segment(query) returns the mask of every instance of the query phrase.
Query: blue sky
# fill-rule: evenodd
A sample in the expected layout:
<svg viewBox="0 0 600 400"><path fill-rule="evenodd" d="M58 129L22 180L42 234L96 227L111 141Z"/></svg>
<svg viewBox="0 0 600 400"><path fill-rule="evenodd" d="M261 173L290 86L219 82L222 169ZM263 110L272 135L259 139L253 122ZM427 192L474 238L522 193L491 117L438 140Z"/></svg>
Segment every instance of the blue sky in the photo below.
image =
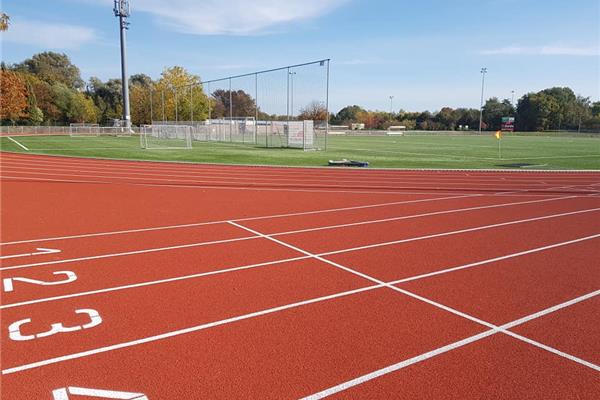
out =
<svg viewBox="0 0 600 400"><path fill-rule="evenodd" d="M598 102L600 95L600 7L598 0L369 0L130 0L132 7L131 28L128 39L131 73L146 73L156 79L165 66L181 65L205 80L323 58L331 58L331 107L334 112L347 104L358 104L370 109L389 110L389 96L394 95L394 109L417 110L479 105L480 67L488 67L486 97L510 98L513 89L519 97L525 93L553 86L570 86L579 94ZM3 0L1 8L12 17L11 31L2 34L2 59L8 63L19 62L37 52L51 50L67 53L81 69L83 77L97 76L103 79L119 77L118 26L112 11L112 0Z"/></svg>

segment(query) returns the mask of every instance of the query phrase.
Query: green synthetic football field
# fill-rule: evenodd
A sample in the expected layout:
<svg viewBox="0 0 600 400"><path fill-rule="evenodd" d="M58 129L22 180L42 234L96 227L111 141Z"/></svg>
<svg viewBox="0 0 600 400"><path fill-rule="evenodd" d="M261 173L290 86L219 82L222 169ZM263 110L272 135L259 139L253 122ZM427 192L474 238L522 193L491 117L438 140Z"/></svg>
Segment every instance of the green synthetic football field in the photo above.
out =
<svg viewBox="0 0 600 400"><path fill-rule="evenodd" d="M73 156L210 163L310 166L325 166L329 160L349 159L368 161L371 167L382 168L459 168L558 169L589 169L600 170L600 137L584 137L542 136L538 134L507 135L501 140L502 158L498 153L498 142L491 133L481 136L420 135L392 136L352 136L330 135L327 151L305 151L293 149L266 148L237 144L210 142L193 142L193 149L161 150L145 150L140 148L138 137L74 137L64 136L12 137L29 150L27 151L6 137L0 139L0 148L4 151Z"/></svg>

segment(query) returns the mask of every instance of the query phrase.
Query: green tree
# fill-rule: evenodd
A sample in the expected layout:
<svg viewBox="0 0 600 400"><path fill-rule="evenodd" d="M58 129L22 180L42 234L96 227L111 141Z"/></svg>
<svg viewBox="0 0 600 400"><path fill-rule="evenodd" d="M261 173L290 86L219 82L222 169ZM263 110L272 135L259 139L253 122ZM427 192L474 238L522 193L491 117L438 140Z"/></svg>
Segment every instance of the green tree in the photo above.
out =
<svg viewBox="0 0 600 400"><path fill-rule="evenodd" d="M514 116L516 112L510 101L506 99L500 102L497 97L494 97L488 100L487 100L483 108L483 121L486 125L487 129L496 130L500 130L502 117L507 117Z"/></svg>
<svg viewBox="0 0 600 400"><path fill-rule="evenodd" d="M28 72L51 84L57 83L61 83L72 89L83 89L84 83L81 78L79 68L72 63L67 55L53 52L45 52L34 55L32 58L26 60L21 63L14 66L16 70Z"/></svg>
<svg viewBox="0 0 600 400"><path fill-rule="evenodd" d="M332 121L333 124L340 125L349 125L350 123L354 123L358 122L359 118L359 113L363 113L367 111L361 107L357 105L347 106L343 108L337 113L335 117Z"/></svg>
<svg viewBox="0 0 600 400"><path fill-rule="evenodd" d="M205 120L208 116L209 100L202 87L200 77L189 73L182 67L176 66L163 70L161 77L154 85L153 102L157 109L154 115L162 117L163 98L164 102L165 118L172 121L176 118L181 121L191 120L200 121Z"/></svg>
<svg viewBox="0 0 600 400"><path fill-rule="evenodd" d="M221 103L223 107L216 106L212 116L217 118L222 117L230 117L230 98L232 106L231 113L234 117L254 117L256 113L256 104L252 96L242 90L232 91L220 89L213 92L212 96L216 104ZM217 110L223 110L223 115L217 115Z"/></svg>

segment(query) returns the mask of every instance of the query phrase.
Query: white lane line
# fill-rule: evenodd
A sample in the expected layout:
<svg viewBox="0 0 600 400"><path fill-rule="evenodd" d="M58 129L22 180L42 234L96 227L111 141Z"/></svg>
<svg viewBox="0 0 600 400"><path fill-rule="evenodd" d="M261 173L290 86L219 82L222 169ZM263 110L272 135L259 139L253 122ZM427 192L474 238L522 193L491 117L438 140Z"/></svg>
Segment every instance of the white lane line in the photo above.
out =
<svg viewBox="0 0 600 400"><path fill-rule="evenodd" d="M382 219L364 221L320 227L302 229L291 231L269 234L269 236L278 236L317 231L324 230L341 228L364 225L398 221L410 219L416 219L425 217L449 214L472 211L506 207L547 202L563 200L574 198L571 196L567 196L563 197L537 200L522 201L518 202L496 204L455 209L438 211L404 216L386 218ZM237 222L244 222L237 220L233 220Z"/></svg>
<svg viewBox="0 0 600 400"><path fill-rule="evenodd" d="M167 184L179 183L184 184L190 184L209 185L213 184L238 185L244 185L256 187L266 186L272 188L309 188L352 189L352 184L347 185L296 183L292 182L288 184L261 182L257 180L250 184L238 182L185 179L170 179L135 177L130 177L122 175L95 175L96 178L109 179L111 183L129 183L130 180L134 183L156 183L163 182ZM446 186L436 186L435 189L450 190L477 191L487 190L500 191L520 191L544 192L552 190L551 188L534 188L528 187L519 189L514 187L510 188L483 188L475 186L471 187L456 187L450 184ZM417 185L383 186L358 185L353 189L372 190L398 190L403 188L414 190L424 189L425 190L433 188L427 182L421 186ZM35 176L71 177L84 178L88 178L90 174L80 174L65 172L58 173L52 172L45 173L43 172L10 171L7 173Z"/></svg>
<svg viewBox="0 0 600 400"><path fill-rule="evenodd" d="M125 290L141 287L150 286L180 281L199 278L226 273L235 272L267 266L282 264L311 258L311 256L305 255L304 256L246 265L224 269L182 276L132 284L94 290L26 301L15 303L0 305L0 310L53 301L99 294L116 291ZM493 263L508 259L515 258L577 243L600 238L600 234L597 234L553 244L530 249L528 250L479 261L463 265L405 278L390 282L392 285L426 278ZM353 249L347 249L348 253ZM320 256L326 255L324 254L317 254Z"/></svg>
<svg viewBox="0 0 600 400"><path fill-rule="evenodd" d="M249 187L234 185L230 186L224 185L194 185L172 184L160 184L133 182L127 184L135 186L203 190L207 189L214 190L243 191L258 191L262 192L269 191L275 192L310 193L334 193L357 194L396 195L407 195L411 194L418 195L464 195L464 192L456 192L451 189L398 189L392 190L388 189L382 190L365 190L321 189L306 189L283 187L278 188L262 187ZM115 184L115 181L87 180L53 179L1 175L0 179L23 181L44 182L98 184ZM494 193L487 192L481 193L472 193L475 192L483 192L483 190L469 190L472 195L489 196L532 197L549 197L554 195L550 193L528 192L525 190ZM587 197L588 195L583 194L573 195L579 197ZM120 181L119 184L125 184Z"/></svg>
<svg viewBox="0 0 600 400"><path fill-rule="evenodd" d="M334 208L319 210L268 215L235 219L235 221L248 221L290 217L308 215L331 213L335 212L374 208L397 205L446 200L484 196L480 194L473 194L465 195L461 195L400 201L390 202L357 206ZM104 236L134 233L193 227L225 223L229 220L225 220L201 222L185 224L172 225L133 229L92 233L65 236L15 241L0 243L0 245L7 245L36 242L72 239L78 238Z"/></svg>
<svg viewBox="0 0 600 400"><path fill-rule="evenodd" d="M28 148L16 140L9 136L6 137L11 141L16 144L23 149L27 151L29 151L29 148Z"/></svg>
<svg viewBox="0 0 600 400"><path fill-rule="evenodd" d="M523 319L532 320L594 297L600 294L599 290L560 304L518 320L507 323L496 329L492 329L481 333L422 354L417 356L369 373L329 388L314 394L304 397L300 400L314 400L321 399L346 390L382 376L383 376L436 356L480 340L500 332L512 336L513 332L507 330L507 329L524 323ZM560 356L569 355L534 341L531 341L534 346L543 345L544 349L551 352L558 351ZM531 340L518 335L518 339L529 343ZM589 367L598 370L594 364ZM588 362L578 359L579 361Z"/></svg>
<svg viewBox="0 0 600 400"><path fill-rule="evenodd" d="M105 254L93 256L89 256L69 259L58 260L34 263L18 265L0 268L0 271L11 270L46 265L51 265L75 262L108 258L140 254L165 251L213 245L216 244L228 243L241 241L258 239L260 237L254 236L249 236L245 237L219 240L179 245L130 251L125 252Z"/></svg>
<svg viewBox="0 0 600 400"><path fill-rule="evenodd" d="M16 265L0 268L0 271L35 267L41 266L108 258L126 256L153 252L170 251L185 248L190 248L224 243L228 243L259 238L259 236L249 236L247 237L237 238L172 246L145 249L123 252L105 254L67 259ZM525 219L463 229L398 240L367 245L354 248L354 250L359 250L376 247L440 237L493 228L541 220L556 218L590 212L600 211L600 208L595 208L565 213L555 214ZM336 250L325 253L327 255L337 254L346 252L349 250ZM281 232L268 235L269 237L282 236L288 234L287 232ZM310 228L302 231L307 232L311 230L321 230L326 227L320 227L318 228ZM334 224L327 229L333 229L340 226ZM294 234L300 231L293 231ZM381 223L381 219L376 222Z"/></svg>
<svg viewBox="0 0 600 400"><path fill-rule="evenodd" d="M263 310L222 320L178 330L131 341L66 355L1 370L3 375L16 373L53 364L103 353L157 341L207 329L235 322L278 312L307 305L339 298L385 287L388 284L379 284L311 299ZM462 343L464 345L499 332L498 329L506 329L505 327L518 325L517 321L534 319L598 295L600 290L552 307L546 312L542 311L509 323L495 329L490 330L441 348L424 354L436 353L422 359L430 358L434 355L462 346L456 344ZM369 380L381 375L377 375L365 380ZM446 351L438 351L447 347ZM388 373L394 371L390 369ZM323 396L314 398L322 398Z"/></svg>
<svg viewBox="0 0 600 400"><path fill-rule="evenodd" d="M263 310L243 315L187 328L118 344L94 349L49 359L2 370L2 375L10 374L61 362L107 352L173 337L227 324L239 321L270 314L285 310L351 295L380 288L380 285L374 285L353 290L320 297Z"/></svg>
<svg viewBox="0 0 600 400"><path fill-rule="evenodd" d="M20 302L16 303L0 305L0 309L5 309L40 303L66 299L123 290L180 281L204 277L245 270L297 261L302 260L309 259L309 256L299 256L285 259L246 265L224 269L164 279L119 286L70 294Z"/></svg>
<svg viewBox="0 0 600 400"><path fill-rule="evenodd" d="M600 208L593 208L595 209L590 209L544 216L531 218L522 220L518 220L500 223L470 228L417 237L410 238L361 246L353 248L352 251L356 251L361 250L380 247L409 242L422 240L459 234L490 229L524 223L562 217L567 216L600 211ZM333 255L347 252L347 250L336 250L323 253L321 255Z"/></svg>
<svg viewBox="0 0 600 400"><path fill-rule="evenodd" d="M230 179L242 182L247 181L255 182L257 180L289 183L320 184L328 183L332 178L297 176L292 179L288 176L274 177L266 177L260 174L241 176L237 174L214 174L209 171L189 171L174 173L167 173L145 169L141 172L126 171L116 172L114 168L105 168L93 166L81 166L50 168L45 164L26 164L3 161L2 165L4 169L8 169L18 172L29 170L50 172L59 175L64 172L89 173L94 173L98 172L112 174L109 176L134 178L138 176L183 178L188 177L207 179ZM347 182L354 185L369 183L382 183L400 185L409 185L414 183L435 185L442 184L466 184L488 186L496 186L501 183L508 185L504 180L493 181L472 179L459 177L430 179L426 180L415 177L411 179L392 177L372 177L364 175L352 177L348 176L336 177L332 179L339 183ZM534 185L541 189L548 184L541 184L536 180L516 183Z"/></svg>
<svg viewBox="0 0 600 400"><path fill-rule="evenodd" d="M117 167L129 170L155 171L191 173L199 172L214 175L220 174L224 177L233 176L267 176L271 177L288 176L292 174L315 178L323 178L330 179L331 176L345 178L349 177L370 178L370 177L400 179L412 178L422 180L422 175L420 171L385 169L372 169L368 171L360 171L352 172L325 170L325 168L290 168L284 166L285 170L277 166L258 168L251 166L240 166L243 168L236 168L236 166L219 166L203 164L169 164L154 162L149 165L147 160L143 166L144 159L137 162L125 161L117 161L107 162L107 160L93 159L77 159L77 163L70 160L50 160L37 157L5 157L6 161L17 162L21 165L36 165L55 166L64 168L75 167L82 167L101 168L105 166L113 169ZM504 180L504 176L497 174L479 174L474 177L465 174L460 170L448 170L455 173L440 175L444 179L464 179L469 178L484 182ZM513 176L510 180L528 182L532 180L537 181L537 177L529 177ZM564 177L548 176L546 180L564 180ZM505 175L512 171L503 171Z"/></svg>
<svg viewBox="0 0 600 400"><path fill-rule="evenodd" d="M321 188L342 189L353 188L352 184L338 184L298 182L291 181L288 183L272 183L267 181L261 182L258 178L249 184L243 182L221 181L194 179L178 179L143 177L134 177L123 175L106 175L95 174L95 178L108 179L113 183L118 183L122 181L147 182L152 183L160 182L171 183L194 184L211 185L209 184L243 185L259 187L262 185L274 188ZM2 168L10 174L19 174L29 176L41 176L64 177L88 178L90 174L81 174L70 172L31 172L19 170L14 170L14 168ZM397 190L400 188L407 187L413 190L424 189L431 189L430 185L426 183L421 186L417 184L394 186L370 185L356 185L355 189L386 190ZM459 187L455 187L449 184L445 187L435 187L439 189L462 190L488 190L501 191L502 188ZM513 190L514 188L508 187L503 190Z"/></svg>
<svg viewBox="0 0 600 400"><path fill-rule="evenodd" d="M448 273L475 267L522 256L552 249L590 240L600 238L600 233L593 235L582 237L576 239L539 247L519 252L484 260L450 268L440 270L428 273L405 278L404 278L389 283L394 284L392 285L413 281L427 278Z"/></svg>
<svg viewBox="0 0 600 400"><path fill-rule="evenodd" d="M298 247L274 238L265 235L257 231L233 222L229 222L233 225L259 236L277 243L283 246L299 252L337 268L368 280L374 283L386 286L388 288L448 312L499 332L506 333L505 328L500 327L481 319L438 302L393 285L388 282L384 282L367 274L363 273L302 249ZM594 364L580 359L571 355L568 359L594 369L600 372L600 367ZM533 341L537 347L544 349L551 348L529 339L525 342L531 344ZM512 333L509 336L522 340L522 336ZM563 352L552 348L552 353L559 355Z"/></svg>
<svg viewBox="0 0 600 400"><path fill-rule="evenodd" d="M62 251L57 249L40 248L36 248L37 252L25 253L10 255L0 256L0 259L8 259L26 257L39 255L43 255L59 253Z"/></svg>

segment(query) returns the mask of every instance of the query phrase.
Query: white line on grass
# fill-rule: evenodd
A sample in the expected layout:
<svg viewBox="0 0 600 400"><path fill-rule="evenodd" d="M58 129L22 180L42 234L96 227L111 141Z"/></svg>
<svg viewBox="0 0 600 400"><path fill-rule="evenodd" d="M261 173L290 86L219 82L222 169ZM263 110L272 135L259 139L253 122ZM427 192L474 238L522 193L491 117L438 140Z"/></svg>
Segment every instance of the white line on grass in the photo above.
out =
<svg viewBox="0 0 600 400"><path fill-rule="evenodd" d="M260 236L249 236L245 237L220 240L216 241L202 242L180 245L121 252L74 258L9 266L0 268L0 271L35 267L40 266L61 264L66 263L133 255L146 253L167 251L225 243L237 242L237 241L257 239ZM446 236L516 224L554 218L591 212L600 211L600 208L593 208L571 212L547 215L538 217L493 224L421 236L361 246L356 248L358 250L420 240ZM340 224L327 227L310 228L303 230L275 233L268 235L270 237L281 236L296 233L307 232L328 229L334 229L346 226L349 224ZM337 250L326 253L328 255L337 254L348 250ZM375 223L385 222L385 220L376 220ZM367 224L367 221L360 224Z"/></svg>
<svg viewBox="0 0 600 400"><path fill-rule="evenodd" d="M23 149L27 151L29 151L29 149L25 146L16 140L9 136L6 137L11 141L16 144Z"/></svg>

